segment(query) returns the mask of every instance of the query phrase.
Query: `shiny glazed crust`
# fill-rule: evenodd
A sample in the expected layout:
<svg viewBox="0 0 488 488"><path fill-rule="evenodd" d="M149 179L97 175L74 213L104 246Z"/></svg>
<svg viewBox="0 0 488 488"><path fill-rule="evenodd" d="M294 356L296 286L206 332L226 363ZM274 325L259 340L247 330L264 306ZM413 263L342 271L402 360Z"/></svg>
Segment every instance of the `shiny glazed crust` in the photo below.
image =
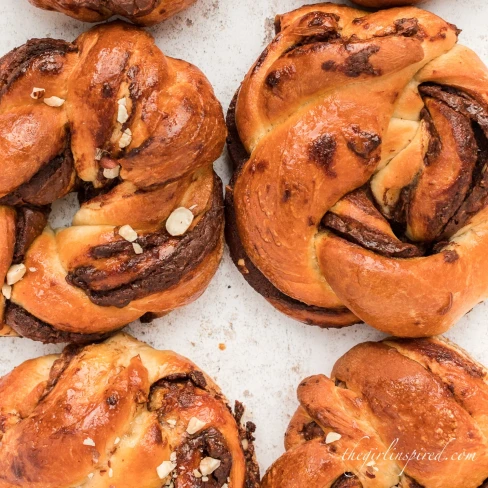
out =
<svg viewBox="0 0 488 488"><path fill-rule="evenodd" d="M106 20L115 15L120 15L139 25L149 26L156 24L169 18L193 4L196 0L29 0L34 6L49 10L57 11L79 20L87 22L100 22Z"/></svg>
<svg viewBox="0 0 488 488"><path fill-rule="evenodd" d="M417 4L421 2L421 0L352 0L357 4L364 7L375 8L386 8Z"/></svg>
<svg viewBox="0 0 488 488"><path fill-rule="evenodd" d="M119 334L103 343L83 347L70 345L61 356L47 356L25 362L8 375L0 379L0 488L23 486L32 488L105 487L133 488L139 486L159 488L174 480L174 486L220 488L225 485L231 488L256 488L259 475L254 459L252 424L246 429L239 425L243 407L238 404L236 419L217 385L191 362L171 351L157 351L127 335ZM220 465L204 482L194 475L204 457L220 460ZM170 459L176 464L170 476L159 477L157 468ZM193 417L202 422L197 431L190 434L186 431ZM245 451L242 446L244 439L248 447Z"/></svg>
<svg viewBox="0 0 488 488"><path fill-rule="evenodd" d="M9 230L0 237L6 241L0 257L0 280L2 284L10 264L24 263L27 271L22 280L14 284L10 301L1 304L0 320L22 335L46 342L75 342L96 340L136 319L150 320L191 302L202 294L217 269L223 250L223 206L221 181L212 169L223 148L226 133L222 110L208 81L198 69L186 62L165 57L148 33L128 24L118 22L93 28L71 44L63 41L33 40L0 59L0 147L4 155L0 183L0 226ZM70 227L56 230L46 227L50 204L71 191L77 191L81 206ZM166 231L166 219L179 207L190 209L195 219L183 235L174 237ZM136 248L119 234L120 227L130 225L137 233ZM43 101L54 96L66 101L59 107L49 106ZM34 87L45 89L44 98L34 99L30 96ZM119 166L119 177L105 178L105 170ZM118 114L120 100L125 102L127 113L125 122ZM120 147L124 131L130 135L128 147ZM3 327L0 332L10 333L9 327Z"/></svg>
<svg viewBox="0 0 488 488"><path fill-rule="evenodd" d="M362 321L396 336L419 337L442 333L488 295L488 281L483 264L488 251L487 227L488 97L488 71L474 52L457 44L457 29L431 13L410 6L370 13L339 5L326 3L307 6L276 18L278 33L248 73L228 114L229 151L234 163L234 175L227 191L227 238L234 261L249 283L278 308L298 320L317 325L338 327ZM257 283L255 269L261 277Z"/></svg>
<svg viewBox="0 0 488 488"><path fill-rule="evenodd" d="M453 344L439 338L426 339L388 339L382 342L360 344L344 355L335 365L330 379L323 375L313 376L302 382L298 389L299 407L289 426L285 439L287 452L269 469L263 480L262 488L298 488L309 486L324 488L474 488L488 486L488 387L486 370ZM430 454L431 458L415 456L414 452ZM340 438L331 442L331 437L329 433L340 434ZM462 457L462 453L472 455Z"/></svg>

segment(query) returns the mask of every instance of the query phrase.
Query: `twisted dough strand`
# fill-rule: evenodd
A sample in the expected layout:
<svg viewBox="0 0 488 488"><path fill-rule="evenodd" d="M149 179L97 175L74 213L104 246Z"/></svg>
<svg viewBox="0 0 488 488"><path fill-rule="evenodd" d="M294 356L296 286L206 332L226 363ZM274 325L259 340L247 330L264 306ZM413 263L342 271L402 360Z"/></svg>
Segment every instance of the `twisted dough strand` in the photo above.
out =
<svg viewBox="0 0 488 488"><path fill-rule="evenodd" d="M228 234L232 255L245 277L275 305L296 318L321 326L343 326L362 320L383 331L403 336L427 336L445 331L488 294L484 268L477 265L487 252L485 170L488 127L488 70L470 49L457 45L457 29L431 13L414 8L401 8L371 13L332 4L316 4L277 17L278 34L245 77L229 121L232 136L230 150L238 164L228 192L230 230Z"/></svg>
<svg viewBox="0 0 488 488"><path fill-rule="evenodd" d="M0 145L4 154L0 187L1 218L7 227L13 216L6 206L16 208L15 250L12 256L7 245L4 260L25 265L26 273L13 287L10 301L5 311L5 321L22 335L49 342L79 341L99 337L142 316L149 319L164 314L197 298L205 289L217 268L223 249L223 217L221 183L211 167L222 151L226 134L221 107L204 75L195 67L183 61L165 57L148 34L123 22L96 27L82 35L74 44L50 40L33 40L0 60ZM50 203L76 189L82 204L69 228L55 230L45 228ZM166 229L167 218L180 206L191 212L192 222L182 235L171 235ZM43 103L54 95L64 101L61 106L53 107ZM30 96L35 86L44 90L44 98L34 99ZM128 238L121 230L127 227L137 234ZM109 177L115 167L120 176ZM0 280L5 277L5 269L1 268Z"/></svg>
<svg viewBox="0 0 488 488"><path fill-rule="evenodd" d="M157 351L127 335L119 334L103 343L84 347L69 346L61 356L48 356L28 361L0 380L0 439L2 443L0 454L0 487L28 486L33 488L90 487L134 487L139 486L159 488L172 482L176 488L187 487L231 488L256 487L260 477L253 457L252 433L242 428L233 416L225 398L213 381L188 360L170 351ZM220 461L220 465L203 482L199 467L205 456ZM160 468L165 461L174 464L169 474ZM191 419L198 419L198 428L195 432L190 428ZM245 454L242 445L245 438L250 447Z"/></svg>
<svg viewBox="0 0 488 488"><path fill-rule="evenodd" d="M311 377L301 383L298 390L300 405L288 428L285 440L287 452L272 466L263 479L263 488L297 488L303 486L320 486L324 488L484 488L488 479L488 423L488 387L486 370L453 344L436 338L413 340L389 339L379 343L365 343L355 347L338 360L332 371L331 379L321 375ZM326 443L325 437L332 432L341 436L337 441ZM458 457L465 453L475 457ZM423 456L426 452L432 457Z"/></svg>

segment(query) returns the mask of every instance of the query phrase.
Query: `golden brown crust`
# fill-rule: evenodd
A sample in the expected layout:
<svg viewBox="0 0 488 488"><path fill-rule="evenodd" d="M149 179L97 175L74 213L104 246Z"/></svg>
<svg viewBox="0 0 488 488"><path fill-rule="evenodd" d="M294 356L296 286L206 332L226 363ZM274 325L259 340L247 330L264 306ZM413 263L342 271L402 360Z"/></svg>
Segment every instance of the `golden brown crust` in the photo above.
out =
<svg viewBox="0 0 488 488"><path fill-rule="evenodd" d="M79 20L87 22L100 22L106 20L115 15L119 15L126 18L135 24L147 26L153 25L163 21L169 18L192 5L196 0L29 0L34 6L49 10L57 11Z"/></svg>
<svg viewBox="0 0 488 488"><path fill-rule="evenodd" d="M237 164L227 200L236 213L227 236L239 236L241 251L231 244L234 256L251 263L276 290L291 301L321 310L340 310L343 318L332 325L348 325L360 320L397 336L418 337L442 333L488 294L488 281L476 265L486 254L486 163L488 159L488 71L478 57L466 47L457 46L457 28L430 13L410 6L371 13L326 3L307 6L277 17L278 34L249 71L239 91L234 116L228 117L231 157L243 160ZM294 318L315 323L280 300L277 307Z"/></svg>
<svg viewBox="0 0 488 488"><path fill-rule="evenodd" d="M3 177L0 183L0 204L17 207L15 256L2 255L2 259L26 265L26 275L13 286L11 304L6 307L6 322L20 334L47 342L93 340L138 318L160 316L197 298L205 289L217 268L222 254L223 230L222 182L213 171L213 163L221 153L226 134L221 107L208 81L198 69L186 62L165 57L149 34L128 24L118 22L94 28L81 36L73 44L51 40L33 40L0 59L0 128L2 152L9 155L2 162ZM74 217L72 226L55 232L47 227L42 233L49 204L72 190L78 190L81 207ZM171 236L165 227L168 217L180 206L191 210L194 220L182 236ZM130 226L137 232L136 247L118 233L122 226ZM54 107L42 102L53 96L65 101L60 107ZM45 89L44 97L31 98L33 87ZM113 179L104 172L118 166L121 174ZM12 137L12 117L16 121Z"/></svg>
<svg viewBox="0 0 488 488"><path fill-rule="evenodd" d="M68 347L62 355L43 357L26 362L0 380L0 487L28 486L34 488L70 487L74 486L131 488L140 486L159 488L172 478L176 486L220 488L226 484L231 488L255 487L252 472L249 478L245 454L241 442L246 434L234 417L223 395L213 381L188 360L170 351L158 351L126 335L119 334L103 343L82 347ZM220 465L202 485L202 477L194 474L205 456L220 461ZM175 466L169 475L159 476L157 469L164 461L174 461ZM193 417L203 422L194 433L186 432Z"/></svg>
<svg viewBox="0 0 488 488"><path fill-rule="evenodd" d="M331 379L324 376L315 376L307 379L300 384L298 391L300 406L290 424L286 438L287 453L275 463L264 477L263 488L296 488L304 486L319 486L323 488L363 487L368 488L414 487L435 488L479 488L488 478L488 457L487 442L488 386L486 370L453 344L439 338L411 340L390 339L377 343L364 343L355 347L338 360L333 369ZM333 442L325 443L326 436L331 433L339 434Z"/></svg>
<svg viewBox="0 0 488 488"><path fill-rule="evenodd" d="M386 8L403 6L408 5L414 5L418 4L422 0L352 0L357 4L364 7L375 8Z"/></svg>

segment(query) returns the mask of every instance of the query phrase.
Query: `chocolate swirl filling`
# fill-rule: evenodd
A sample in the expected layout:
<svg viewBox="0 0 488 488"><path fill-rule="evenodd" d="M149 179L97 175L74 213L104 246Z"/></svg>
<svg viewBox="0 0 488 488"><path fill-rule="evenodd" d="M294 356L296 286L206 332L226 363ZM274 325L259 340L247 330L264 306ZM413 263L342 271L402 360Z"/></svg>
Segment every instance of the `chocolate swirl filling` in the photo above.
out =
<svg viewBox="0 0 488 488"><path fill-rule="evenodd" d="M180 486L191 486L197 488L220 488L226 484L231 474L233 463L232 454L222 433L216 427L209 427L194 434L184 434L183 440L176 450L177 473L174 482L176 488ZM148 401L148 407L149 411L157 412L159 420L164 425L168 416L175 412L195 407L201 402L201 391L213 396L219 401L223 400L219 395L215 395L208 387L204 376L200 371L193 371L187 374L179 374L167 376L152 385ZM243 410L243 405L236 401L235 418L241 439L245 438L248 445L244 450L246 454L246 488L257 488L259 484L259 470L255 459L252 433L255 428L252 424L245 429L241 426ZM198 471L201 460L207 457L220 461L220 465L209 475L201 476Z"/></svg>
<svg viewBox="0 0 488 488"><path fill-rule="evenodd" d="M487 174L488 152L488 109L469 95L459 90L449 87L425 83L418 88L425 102L426 106L421 115L430 133L430 141L424 163L425 167L443 164L441 151L443 144L442 137L437 126L431 112L441 114L453 136L461 165L453 183L445 188L441 201L436 203L436 210L432 217L421 222L416 206L416 192L421 191L422 175L418 174L412 184L402 190L400 198L391 216L384 215L367 187L360 189L344 198L354 200L354 204L388 222L395 234L390 236L377 228L345 215L339 215L332 210L325 215L322 221L323 228L336 233L341 237L374 252L387 257L407 258L430 255L441 251L448 244L447 240L468 223L470 219L488 204L488 185ZM407 234L407 226L413 223L421 229L423 238L414 240Z"/></svg>
<svg viewBox="0 0 488 488"><path fill-rule="evenodd" d="M101 306L115 306L121 308L125 307L132 301L167 289L179 282L183 276L195 269L216 247L220 240L223 219L222 188L220 179L215 175L211 208L205 213L194 229L177 239L173 238L163 229L157 232L140 237L137 241L144 251L141 255L134 255L132 244L126 241L120 241L92 248L91 255L96 259L121 256L129 259L124 260L118 271L122 273L139 269L144 271L137 274L137 279L112 289L95 289L97 281L107 278L107 271L98 270L94 267L81 267L68 274L67 279L69 283L84 290L92 302ZM161 258L160 247L172 240L172 251L168 256Z"/></svg>

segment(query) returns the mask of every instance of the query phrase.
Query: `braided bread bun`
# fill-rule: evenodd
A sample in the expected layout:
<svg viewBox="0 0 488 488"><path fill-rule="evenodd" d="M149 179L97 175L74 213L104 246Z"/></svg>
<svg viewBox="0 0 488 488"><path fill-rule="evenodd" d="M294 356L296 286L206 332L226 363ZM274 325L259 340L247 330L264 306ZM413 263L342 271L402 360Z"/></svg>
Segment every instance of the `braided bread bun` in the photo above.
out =
<svg viewBox="0 0 488 488"><path fill-rule="evenodd" d="M369 13L334 4L320 4L304 7L278 18L279 33L248 73L229 112L228 123L231 134L229 148L236 172L227 190L227 237L233 259L247 280L277 308L300 321L323 326L342 326L362 321L396 336L429 336L446 330L488 294L488 219L486 174L488 157L488 71L477 56L468 49L457 44L457 29L429 12L409 7Z"/></svg>
<svg viewBox="0 0 488 488"><path fill-rule="evenodd" d="M299 407L289 426L285 439L286 452L268 471L263 480L262 488L294 488L303 487L340 488L484 488L488 485L488 396L487 371L456 346L440 338L411 340L389 339L379 343L366 343L356 346L337 361L332 372L332 379L320 375L305 379L298 388Z"/></svg>
<svg viewBox="0 0 488 488"><path fill-rule="evenodd" d="M29 0L34 6L49 10L58 11L81 21L90 22L98 22L106 20L115 15L119 15L124 17L137 24L148 26L156 24L169 18L193 4L196 0Z"/></svg>
<svg viewBox="0 0 488 488"><path fill-rule="evenodd" d="M0 148L2 152L0 191L0 227L5 229L0 261L0 281L7 275L5 323L24 336L47 342L72 342L96 339L142 316L144 320L162 315L197 298L205 289L217 269L223 250L223 208L221 183L211 167L222 151L226 134L222 110L209 83L200 71L186 62L165 57L155 45L150 35L127 24L115 23L93 28L73 44L49 39L31 41L0 59ZM50 203L76 189L82 204L70 227L54 231L45 227ZM44 90L38 100L30 97L34 87Z"/></svg>
<svg viewBox="0 0 488 488"><path fill-rule="evenodd" d="M222 488L258 488L259 471L254 458L253 436L254 426L251 422L244 428L239 426L244 408L237 402L235 418L217 385L190 361L170 351L157 351L125 334L119 334L101 344L86 346L69 346L61 356L48 356L28 361L0 380L0 438L2 445L0 452L0 487L59 488L78 486L104 488L160 487L164 486Z"/></svg>

